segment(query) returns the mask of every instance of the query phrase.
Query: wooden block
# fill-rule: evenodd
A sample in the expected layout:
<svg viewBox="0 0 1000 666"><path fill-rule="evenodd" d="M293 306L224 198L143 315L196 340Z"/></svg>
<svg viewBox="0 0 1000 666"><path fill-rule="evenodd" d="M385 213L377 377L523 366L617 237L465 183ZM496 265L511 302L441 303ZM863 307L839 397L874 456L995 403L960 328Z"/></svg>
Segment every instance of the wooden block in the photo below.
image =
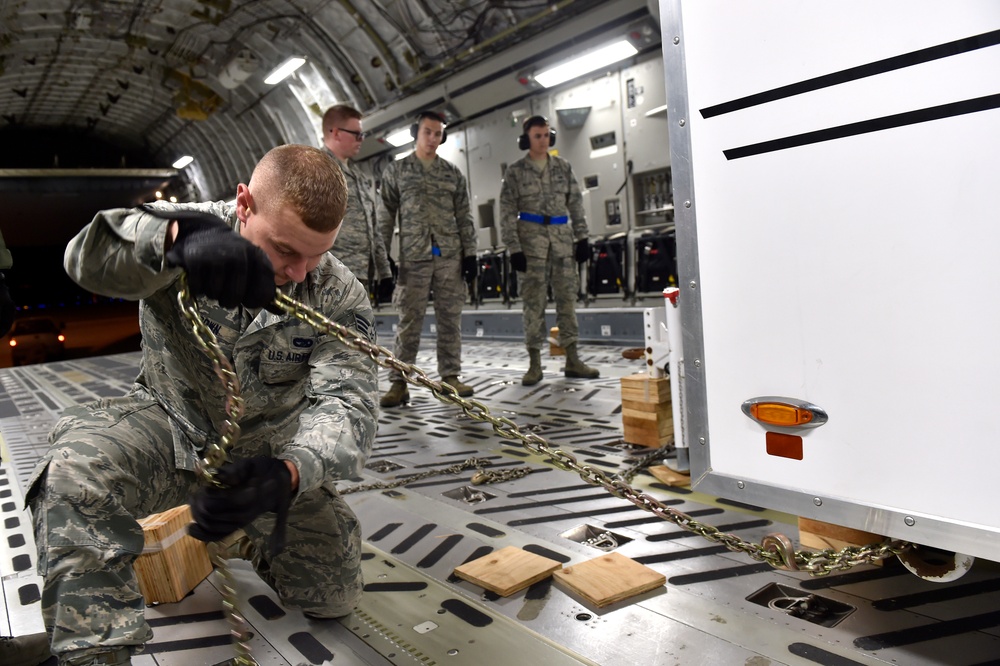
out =
<svg viewBox="0 0 1000 666"><path fill-rule="evenodd" d="M182 505L138 521L143 528L145 543L143 552L137 559L134 566L140 589L147 604L173 602L183 598L211 573L213 567L207 552L206 544L187 535L187 526L192 521L189 505Z"/></svg>
<svg viewBox="0 0 1000 666"><path fill-rule="evenodd" d="M672 413L668 410L645 411L622 408L623 440L629 443L653 447L658 447L667 443L673 435L673 428Z"/></svg>
<svg viewBox="0 0 1000 666"><path fill-rule="evenodd" d="M672 418L672 401L668 401L663 403L649 403L630 400L622 400L622 406L623 410L627 410L650 413L665 416Z"/></svg>
<svg viewBox="0 0 1000 666"><path fill-rule="evenodd" d="M457 567L454 572L458 577L476 584L501 596L507 596L547 577L554 571L561 568L561 563L529 552L513 546L509 546Z"/></svg>
<svg viewBox="0 0 1000 666"><path fill-rule="evenodd" d="M803 547L819 550L833 549L838 551L849 546L864 546L883 542L886 537L872 533L800 517L798 521L799 525L799 541ZM875 563L880 565L884 562L880 560Z"/></svg>
<svg viewBox="0 0 1000 666"><path fill-rule="evenodd" d="M690 486L691 483L690 474L676 471L662 465L655 465L647 468L650 473L658 480L668 485L674 486L685 487Z"/></svg>
<svg viewBox="0 0 1000 666"><path fill-rule="evenodd" d="M550 352L550 356L561 356L565 355L565 349L558 345L559 331L558 327L551 327L549 332Z"/></svg>
<svg viewBox="0 0 1000 666"><path fill-rule="evenodd" d="M622 390L622 399L632 401L648 403L665 403L670 401L670 385L669 378L651 378L646 372L622 377L620 381Z"/></svg>
<svg viewBox="0 0 1000 666"><path fill-rule="evenodd" d="M565 585L585 599L598 607L602 607L643 593L661 586L665 585L665 576L633 560L618 553L610 553L574 566L564 568L553 573L554 580Z"/></svg>

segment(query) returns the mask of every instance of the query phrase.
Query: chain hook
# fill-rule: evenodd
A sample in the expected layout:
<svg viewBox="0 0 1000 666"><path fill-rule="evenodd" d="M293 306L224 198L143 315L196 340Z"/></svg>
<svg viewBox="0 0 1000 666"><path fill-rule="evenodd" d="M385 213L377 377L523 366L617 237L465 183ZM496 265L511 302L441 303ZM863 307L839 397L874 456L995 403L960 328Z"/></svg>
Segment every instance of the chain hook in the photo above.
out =
<svg viewBox="0 0 1000 666"><path fill-rule="evenodd" d="M784 534L776 533L771 533L762 538L761 545L764 551L775 554L780 561L780 564L770 563L776 568L788 571L797 571L799 568L796 560L794 547L790 540Z"/></svg>

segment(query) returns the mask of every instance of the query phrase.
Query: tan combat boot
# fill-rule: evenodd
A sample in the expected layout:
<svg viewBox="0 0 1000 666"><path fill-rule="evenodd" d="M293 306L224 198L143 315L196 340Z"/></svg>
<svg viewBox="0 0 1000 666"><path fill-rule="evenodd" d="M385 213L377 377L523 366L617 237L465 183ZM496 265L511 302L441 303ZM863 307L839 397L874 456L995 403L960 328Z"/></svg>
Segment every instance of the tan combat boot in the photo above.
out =
<svg viewBox="0 0 1000 666"><path fill-rule="evenodd" d="M469 385L463 383L459 380L457 375L453 375L441 378L443 382L450 385L456 389L458 396L463 397L468 397L474 395L474 389Z"/></svg>
<svg viewBox="0 0 1000 666"><path fill-rule="evenodd" d="M576 343L568 345L565 349L566 354L565 377L593 379L599 377L599 371L584 364L580 359L578 355Z"/></svg>
<svg viewBox="0 0 1000 666"><path fill-rule="evenodd" d="M380 406L384 408L398 407L401 404L405 404L409 402L409 395L408 390L404 381L393 381L390 388L380 400Z"/></svg>
<svg viewBox="0 0 1000 666"><path fill-rule="evenodd" d="M541 352L537 349L529 349L530 365L528 370L522 379L522 385L529 386L535 385L541 381L543 375L541 363Z"/></svg>

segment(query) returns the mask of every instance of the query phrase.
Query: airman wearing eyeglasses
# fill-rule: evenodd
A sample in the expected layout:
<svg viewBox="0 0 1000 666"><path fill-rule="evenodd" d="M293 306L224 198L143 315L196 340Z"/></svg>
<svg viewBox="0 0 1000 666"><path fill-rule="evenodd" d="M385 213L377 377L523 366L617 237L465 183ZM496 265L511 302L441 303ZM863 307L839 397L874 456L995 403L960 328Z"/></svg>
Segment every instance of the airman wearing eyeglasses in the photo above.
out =
<svg viewBox="0 0 1000 666"><path fill-rule="evenodd" d="M376 219L376 195L371 179L351 161L359 152L366 134L362 129L361 113L349 105L334 105L326 111L322 120L324 146L338 161L346 178L348 189L348 206L340 232L331 252L346 265L362 283L369 295L381 302L391 299L393 280L388 257Z"/></svg>

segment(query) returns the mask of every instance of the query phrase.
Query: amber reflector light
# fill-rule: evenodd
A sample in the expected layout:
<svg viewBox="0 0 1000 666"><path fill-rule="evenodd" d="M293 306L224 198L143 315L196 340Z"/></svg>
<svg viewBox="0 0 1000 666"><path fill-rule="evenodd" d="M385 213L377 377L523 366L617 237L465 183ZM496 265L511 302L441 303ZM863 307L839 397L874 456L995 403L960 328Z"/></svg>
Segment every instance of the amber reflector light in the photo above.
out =
<svg viewBox="0 0 1000 666"><path fill-rule="evenodd" d="M813 412L807 409L777 402L764 402L750 405L750 415L760 422L772 425L785 427L806 425L812 421L814 417Z"/></svg>

